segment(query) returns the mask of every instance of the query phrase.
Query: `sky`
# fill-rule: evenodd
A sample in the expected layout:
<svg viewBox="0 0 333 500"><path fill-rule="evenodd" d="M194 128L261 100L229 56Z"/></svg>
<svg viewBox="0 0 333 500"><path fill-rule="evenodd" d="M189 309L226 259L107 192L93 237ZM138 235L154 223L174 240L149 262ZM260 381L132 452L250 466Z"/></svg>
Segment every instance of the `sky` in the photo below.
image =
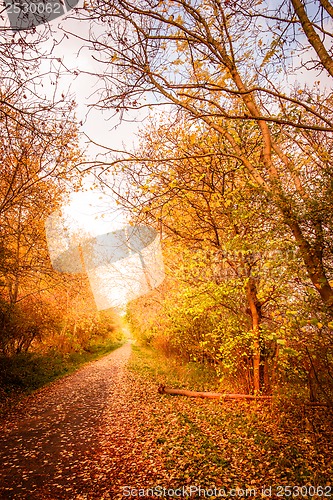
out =
<svg viewBox="0 0 333 500"><path fill-rule="evenodd" d="M67 265L82 268L80 261L85 261L85 268L95 300L96 306L100 310L112 307L122 313L128 300L148 292L152 283L156 287L164 278L163 264L159 236L139 253L133 252L124 258L110 262L109 255L119 253L119 248L114 246L114 234L124 234L125 240L129 237L128 217L116 203L112 192L89 189L94 181L92 176L84 181L85 190L72 193L70 203L63 207L62 211L67 227L63 234L57 230L55 239L48 229L51 220L46 221L48 243L51 259L55 267L60 264L64 266L63 272L68 272ZM73 36L63 40L53 53L56 58L60 58L65 66L73 71L77 69L77 75L63 77L59 82L58 94L69 92L74 95L77 105L77 120L82 123L81 131L85 136L82 140L82 145L86 152L87 160L105 160L103 155L109 148L119 150L131 150L137 143L137 134L147 114L146 112L134 112L128 117L130 121L120 123L118 116L112 117L112 112L103 112L89 107L97 99L94 94L98 88L98 79L85 73L97 74L100 70L99 64L93 59L91 51L83 47L83 42ZM70 16L59 21L55 20L52 24L55 40L61 36L61 30L56 28L59 23L68 32L75 32L84 37L87 23L81 23ZM92 253L100 256L100 262L94 266L87 265ZM80 258L77 248L81 248ZM98 147L96 143L106 147Z"/></svg>
<svg viewBox="0 0 333 500"><path fill-rule="evenodd" d="M85 48L83 42L77 38L70 36L61 41L59 45L55 47L53 55L62 60L62 64L73 71L77 70L77 75L63 75L59 81L58 94L65 93L72 94L77 104L76 114L78 122L83 122L80 130L82 134L81 144L87 159L92 161L105 159L104 155L108 148L121 150L126 149L132 149L137 142L137 135L139 128L143 126L143 121L146 116L146 112L136 113L129 117L130 121L120 123L118 116L112 117L112 112L103 111L92 109L91 104L97 100L94 94L98 88L98 79L84 72L97 73L101 70L99 64L92 56L92 52ZM125 217L115 202L111 192L107 194L97 190L93 191L89 189L93 181L93 175L84 181L85 190L78 193L72 193L70 206L65 207L66 213L70 213L77 224L95 236L113 228L118 229L121 220L125 221ZM87 23L74 19L72 14L50 22L54 40L61 40L63 34L61 27L67 32L74 32L82 36L87 35ZM46 70L49 63L44 62ZM106 148L99 147L95 144L100 144ZM53 40L49 40L51 45ZM42 66L41 71L45 70Z"/></svg>

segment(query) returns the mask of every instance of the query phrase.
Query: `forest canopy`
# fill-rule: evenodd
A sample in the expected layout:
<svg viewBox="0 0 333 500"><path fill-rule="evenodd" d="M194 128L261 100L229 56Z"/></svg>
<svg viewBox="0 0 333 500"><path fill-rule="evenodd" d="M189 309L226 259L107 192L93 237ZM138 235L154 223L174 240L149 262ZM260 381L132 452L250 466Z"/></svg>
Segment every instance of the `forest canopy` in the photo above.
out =
<svg viewBox="0 0 333 500"><path fill-rule="evenodd" d="M47 32L1 34L4 41L0 53L4 83L0 101L2 165L1 190L1 283L2 353L7 354L30 348L36 336L51 330L66 333L69 344L79 345L77 305L91 291L74 276L59 276L49 265L42 221L66 199L66 194L80 185L77 164L93 169L102 188L117 195L119 204L131 213L133 223L153 227L162 237L167 278L157 290L129 304L128 316L138 337L182 358L212 364L220 375L246 391L271 393L289 383L308 391L311 398L332 401L333 270L332 251L332 143L333 121L332 78L332 5L326 0L281 0L273 5L269 0L133 0L92 0L76 11L81 24L87 22L90 29L77 35L99 64L98 81L95 108L118 116L120 120L131 120L135 113L145 113L138 145L121 152L110 149L105 161L86 161L79 150L74 100L67 96L46 100L38 76L41 59L48 57L41 48ZM53 302L50 293L64 297L60 323L52 318ZM59 74L51 56L52 84L57 85Z"/></svg>
<svg viewBox="0 0 333 500"><path fill-rule="evenodd" d="M272 5L267 1L173 0L97 1L87 6L86 15L93 18L89 44L105 67L99 75L101 86L97 107L112 110L126 120L132 110L156 107L163 110L143 126L140 144L135 151L114 152L112 159L104 165L100 178L108 185L110 170L128 181L118 192L122 204L136 214L134 220L153 225L163 236L169 277L159 292L130 305L130 318L139 336L195 360L208 360L224 373L237 375L238 383L250 391L270 391L292 378L310 387L311 397L331 398L333 278L332 271L332 8L327 1L282 1Z"/></svg>

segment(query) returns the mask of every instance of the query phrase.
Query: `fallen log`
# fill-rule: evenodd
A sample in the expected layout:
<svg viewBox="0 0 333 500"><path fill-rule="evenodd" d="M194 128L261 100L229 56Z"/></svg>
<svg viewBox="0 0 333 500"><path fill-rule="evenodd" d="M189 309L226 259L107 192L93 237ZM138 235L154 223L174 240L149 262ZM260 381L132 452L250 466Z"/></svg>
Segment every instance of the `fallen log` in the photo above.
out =
<svg viewBox="0 0 333 500"><path fill-rule="evenodd" d="M186 390L178 389L167 388L166 386L160 385L157 391L161 394L180 395L191 397L218 399L231 400L235 399L258 400L263 400L261 399L267 400L272 399L272 396L259 396L244 394L227 394L211 392L199 392Z"/></svg>

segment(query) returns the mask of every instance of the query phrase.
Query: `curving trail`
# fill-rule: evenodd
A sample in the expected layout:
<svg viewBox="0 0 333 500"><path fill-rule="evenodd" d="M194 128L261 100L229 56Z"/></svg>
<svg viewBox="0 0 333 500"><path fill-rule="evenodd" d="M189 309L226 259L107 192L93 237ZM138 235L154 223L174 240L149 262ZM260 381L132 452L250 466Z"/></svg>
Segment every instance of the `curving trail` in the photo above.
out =
<svg viewBox="0 0 333 500"><path fill-rule="evenodd" d="M92 499L123 498L121 486L154 478L156 470L154 464L147 463L146 459L141 457L143 449L140 443L140 408L133 409L136 391L133 391L135 382L124 368L132 350L129 343L100 360L93 362L71 375L52 384L24 400L2 424L0 431L0 499ZM147 441L143 432L142 440Z"/></svg>

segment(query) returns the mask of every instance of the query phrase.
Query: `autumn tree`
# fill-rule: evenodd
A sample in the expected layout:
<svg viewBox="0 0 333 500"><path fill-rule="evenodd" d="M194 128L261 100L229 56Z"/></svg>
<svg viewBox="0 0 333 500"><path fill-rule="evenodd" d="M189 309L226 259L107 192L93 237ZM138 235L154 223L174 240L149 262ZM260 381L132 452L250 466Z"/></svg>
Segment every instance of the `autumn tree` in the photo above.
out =
<svg viewBox="0 0 333 500"><path fill-rule="evenodd" d="M278 388L288 378L309 386L310 394L332 392L329 376L332 364L330 353L333 323L329 323L317 300L298 251L279 214L265 203L265 193L254 187L250 176L237 159L225 157L223 139L210 130L192 123L178 113L176 119L154 120L142 133L142 144L135 154L137 161L134 169L130 162L121 162L119 168L122 178L121 202L132 214L133 221L151 225L160 230L163 236L164 257L168 279L160 290L129 305L130 320L133 330L141 339L162 349L167 353L177 352L181 356L200 361L209 361L226 377L234 376L242 390ZM248 157L255 153L255 135L251 137L249 125L245 123L240 134L247 138Z"/></svg>
<svg viewBox="0 0 333 500"><path fill-rule="evenodd" d="M72 106L71 98L66 91L60 91L59 80L63 66L60 58L56 57L53 53L60 40L50 31L50 26L46 24L30 30L16 31L10 27L5 4L1 7L0 26L0 74L1 78L0 101L1 121L17 123L41 137L44 135L44 121L46 116L55 121L59 120L62 112L67 114L66 109Z"/></svg>
<svg viewBox="0 0 333 500"><path fill-rule="evenodd" d="M37 324L43 316L39 302L42 278L52 273L48 257L43 225L45 217L59 204L74 178L74 164L79 155L77 149L77 128L74 116L75 103L65 95L60 95L57 86L61 62L53 58L52 53L56 40L50 40L50 31L48 25L29 31L14 31L10 28L4 5L1 12L0 35L1 88L0 93L0 134L1 138L0 221L1 253L0 257L1 303L1 345L3 352L11 342L16 345L15 349L25 349L38 328ZM48 85L44 86L46 73Z"/></svg>
<svg viewBox="0 0 333 500"><path fill-rule="evenodd" d="M127 177L127 189L122 192L122 204L135 214L135 221L161 228L165 247L169 248L167 262L172 264L170 283L174 283L175 297L173 303L174 312L167 313L175 319L171 329L185 350L192 344L194 350L205 344L205 355L217 361L218 357L230 358L229 348L238 354L238 360L234 359L234 368L247 358L250 377L255 391L259 391L264 385L268 386L268 367L274 357L276 341L269 340L272 330L274 312L281 301L288 303L287 296L290 291L288 282L292 273L290 264L293 260L293 245L273 209L267 210L262 192L254 188L249 175L237 158L228 158L225 154L226 144L222 137L203 126L199 127L187 122L186 118L178 115L177 120L151 124L150 128L145 130L141 147L136 153L138 159L135 169L125 163L121 164L122 177ZM245 123L240 133L247 137L248 157L252 156L256 144L254 135L251 139L251 126ZM194 337L185 341L181 326L182 322L185 331L187 322Z"/></svg>
<svg viewBox="0 0 333 500"><path fill-rule="evenodd" d="M265 194L266 203L278 211L299 249L310 280L328 310L332 311L333 295L329 262L331 225L331 218L326 216L330 202L331 182L329 172L332 166L329 152L326 148L332 131L332 97L330 92L319 88L318 82L306 85L282 83L291 71L283 41L262 34L262 27L256 20L266 18L267 1L252 8L253 2L234 3L211 0L204 2L183 0L130 2L119 0L106 3L96 0L88 12L106 28L105 35L92 36L91 40L105 66L105 73L100 75L105 85L99 101L99 107L109 107L124 115L128 110L165 103L186 111L189 119L199 120L222 137L226 144L224 155L238 160L248 172L254 185ZM246 148L246 139L239 134L239 123L248 123L256 133L256 151L250 158ZM313 39L302 19L303 14L295 2L297 26L305 31L310 43ZM294 72L293 79L297 81L298 75ZM324 58L325 68L329 58ZM318 43L315 48L320 53Z"/></svg>
<svg viewBox="0 0 333 500"><path fill-rule="evenodd" d="M64 202L70 190L78 187L80 183L75 167L81 155L77 145L78 137L73 112L73 104L68 108L64 107L61 119L45 112L36 126L37 118L27 114L25 123L21 122L19 113L6 104L0 109L1 158L2 156L0 185L1 257L0 261L2 320L2 337L3 351L10 344L16 344L16 350L28 345L39 331L37 316L40 324L45 315L42 311L43 307L37 303L41 301L41 291L51 285L47 278L54 276L48 254L44 225L46 218ZM43 127L44 133L40 133Z"/></svg>

